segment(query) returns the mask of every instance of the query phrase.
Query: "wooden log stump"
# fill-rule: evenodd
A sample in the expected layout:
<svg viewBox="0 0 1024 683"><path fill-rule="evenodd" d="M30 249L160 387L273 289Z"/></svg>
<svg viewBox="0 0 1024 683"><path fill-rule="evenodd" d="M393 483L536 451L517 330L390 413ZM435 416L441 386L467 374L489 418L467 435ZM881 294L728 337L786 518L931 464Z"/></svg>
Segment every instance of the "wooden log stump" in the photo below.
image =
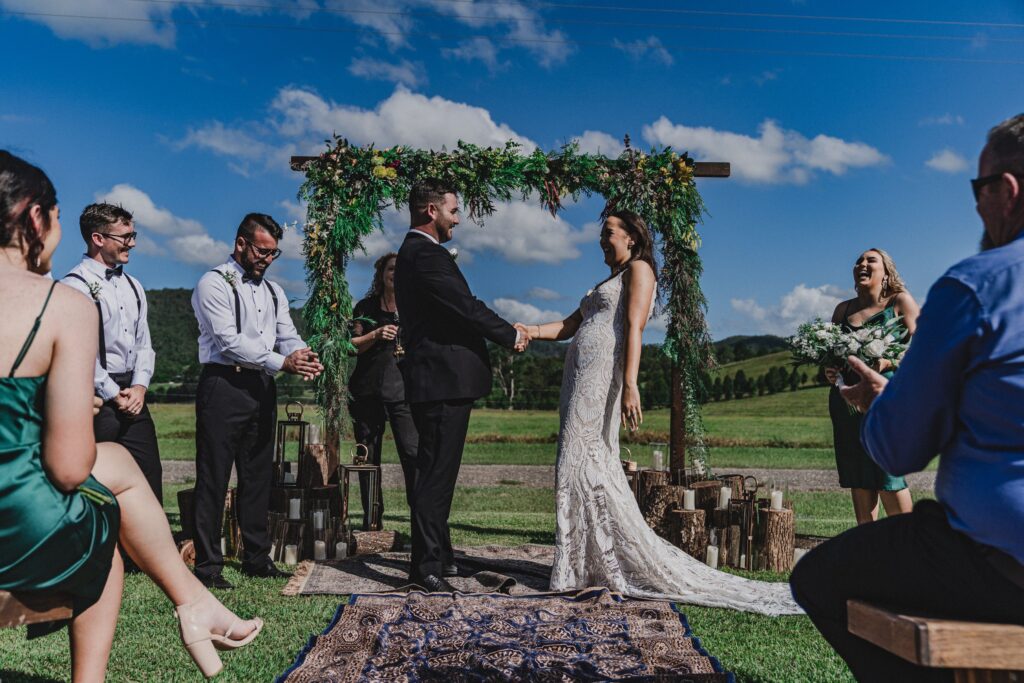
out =
<svg viewBox="0 0 1024 683"><path fill-rule="evenodd" d="M305 482L300 482L300 486L313 487L320 487L328 485L334 478L336 482L336 473L338 462L336 454L332 454L326 444L311 444L306 447L303 457L308 458L303 469Z"/></svg>
<svg viewBox="0 0 1024 683"><path fill-rule="evenodd" d="M669 484L668 473L667 471L645 469L640 471L640 489L639 504L642 511L652 489L657 486L664 486Z"/></svg>
<svg viewBox="0 0 1024 683"><path fill-rule="evenodd" d="M36 591L14 592L0 591L0 628L11 628L36 623L67 620L73 616L72 607L72 596L66 593L49 590L45 591Z"/></svg>
<svg viewBox="0 0 1024 683"><path fill-rule="evenodd" d="M728 527L728 552L729 566L740 568L740 563L742 539L740 526L733 524Z"/></svg>
<svg viewBox="0 0 1024 683"><path fill-rule="evenodd" d="M765 520L765 537L763 554L765 569L777 572L789 571L792 565L794 553L795 529L795 516L793 510L788 509L776 510L763 510Z"/></svg>
<svg viewBox="0 0 1024 683"><path fill-rule="evenodd" d="M695 508L702 509L709 515L717 507L721 483L717 480L708 480L690 483L690 488L694 490L695 494Z"/></svg>
<svg viewBox="0 0 1024 683"><path fill-rule="evenodd" d="M377 554L394 550L397 540L396 532L392 531L354 531L352 535L354 548L351 554L360 555Z"/></svg>
<svg viewBox="0 0 1024 683"><path fill-rule="evenodd" d="M684 486L665 485L652 487L646 498L642 509L644 518L650 528L662 538L671 539L673 520L669 513L675 509L682 507Z"/></svg>
<svg viewBox="0 0 1024 683"><path fill-rule="evenodd" d="M675 524L672 541L685 552L695 558L703 562L706 556L706 549L708 540L705 526L706 514L704 510L673 510L671 515Z"/></svg>

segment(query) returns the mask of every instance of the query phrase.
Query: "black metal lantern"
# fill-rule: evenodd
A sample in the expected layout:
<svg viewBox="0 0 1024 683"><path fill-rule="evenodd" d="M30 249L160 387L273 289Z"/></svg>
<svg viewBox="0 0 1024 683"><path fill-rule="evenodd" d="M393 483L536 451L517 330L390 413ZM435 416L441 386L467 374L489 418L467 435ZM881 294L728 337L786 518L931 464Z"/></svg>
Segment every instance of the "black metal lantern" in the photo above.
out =
<svg viewBox="0 0 1024 683"><path fill-rule="evenodd" d="M363 525L363 531L377 531L382 529L382 503L377 494L382 475L381 467L368 462L368 448L363 444L357 444L353 457L353 464L349 465L343 464L339 465L340 473L341 517L344 523L348 524L351 474L357 474L359 479L360 487L366 487L368 504L368 509L363 513L367 523Z"/></svg>
<svg viewBox="0 0 1024 683"><path fill-rule="evenodd" d="M292 487L305 480L303 476L305 467L305 460L304 456L307 443L307 430L310 424L302 419L303 407L301 403L294 401L286 405L286 420L279 420L277 424L277 433L272 486Z"/></svg>

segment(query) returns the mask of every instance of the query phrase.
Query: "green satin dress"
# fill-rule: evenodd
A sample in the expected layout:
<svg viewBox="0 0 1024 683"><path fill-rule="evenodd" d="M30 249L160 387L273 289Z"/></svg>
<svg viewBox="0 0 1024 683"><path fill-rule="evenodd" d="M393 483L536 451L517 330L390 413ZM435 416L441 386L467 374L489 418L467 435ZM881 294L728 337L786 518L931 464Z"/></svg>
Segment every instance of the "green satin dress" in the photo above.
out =
<svg viewBox="0 0 1024 683"><path fill-rule="evenodd" d="M53 485L42 468L42 444L43 412L47 377L13 377L32 342L53 291L52 286L45 303L8 376L0 378L0 589L14 591L56 589L71 594L76 615L98 600L105 585L118 535L120 512L113 494L91 476L73 493L64 493Z"/></svg>
<svg viewBox="0 0 1024 683"><path fill-rule="evenodd" d="M862 445L860 434L862 415L851 411L836 387L832 386L829 398L829 410L833 428L835 454L840 486L844 488L858 488L879 491L896 491L908 488L905 479L888 474L873 461ZM860 326L854 326L844 321L842 325L845 331L854 331L868 325L884 324L896 316L894 307L890 305L867 320ZM849 384L859 381L859 377L853 372L844 375L844 380ZM893 372L887 371L884 375L891 378Z"/></svg>

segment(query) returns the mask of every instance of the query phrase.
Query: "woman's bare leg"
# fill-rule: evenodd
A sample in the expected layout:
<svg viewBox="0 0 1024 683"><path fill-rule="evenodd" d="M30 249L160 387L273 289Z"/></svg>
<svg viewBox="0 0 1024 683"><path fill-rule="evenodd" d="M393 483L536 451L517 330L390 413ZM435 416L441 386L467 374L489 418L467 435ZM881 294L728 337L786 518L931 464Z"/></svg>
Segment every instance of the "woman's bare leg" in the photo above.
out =
<svg viewBox="0 0 1024 683"><path fill-rule="evenodd" d="M194 603L209 593L182 561L174 542L166 516L137 465L127 450L117 444L97 443L97 457L92 474L116 495L121 511L120 543L139 568L157 584L176 606ZM207 610L210 627L222 632L235 622L235 615L210 595L211 599L203 602L202 609ZM233 639L240 639L256 627L252 621L236 625L231 634Z"/></svg>
<svg viewBox="0 0 1024 683"><path fill-rule="evenodd" d="M858 525L872 522L877 519L878 503L878 495L876 491L867 489L857 488L852 488L851 492L856 520Z"/></svg>
<svg viewBox="0 0 1024 683"><path fill-rule="evenodd" d="M880 496L887 516L910 513L913 508L913 501L908 487L897 491L881 491Z"/></svg>
<svg viewBox="0 0 1024 683"><path fill-rule="evenodd" d="M73 619L69 628L71 647L72 679L73 683L100 683L104 681L122 598L124 571L123 561L119 553L115 548L111 567L102 595L98 601Z"/></svg>

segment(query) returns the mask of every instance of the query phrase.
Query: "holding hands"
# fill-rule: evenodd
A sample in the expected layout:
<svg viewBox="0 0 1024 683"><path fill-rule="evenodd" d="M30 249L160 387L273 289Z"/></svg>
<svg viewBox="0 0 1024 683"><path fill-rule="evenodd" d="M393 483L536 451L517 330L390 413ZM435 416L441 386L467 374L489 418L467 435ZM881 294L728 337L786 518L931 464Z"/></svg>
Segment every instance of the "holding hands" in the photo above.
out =
<svg viewBox="0 0 1024 683"><path fill-rule="evenodd" d="M306 381L314 379L322 373L324 369L320 362L317 354L307 347L293 352L286 357L282 366L282 371L292 374L300 375Z"/></svg>
<svg viewBox="0 0 1024 683"><path fill-rule="evenodd" d="M520 322L516 322L513 326L519 334L517 341L514 347L514 351L521 353L525 351L532 339L532 337L528 326Z"/></svg>

